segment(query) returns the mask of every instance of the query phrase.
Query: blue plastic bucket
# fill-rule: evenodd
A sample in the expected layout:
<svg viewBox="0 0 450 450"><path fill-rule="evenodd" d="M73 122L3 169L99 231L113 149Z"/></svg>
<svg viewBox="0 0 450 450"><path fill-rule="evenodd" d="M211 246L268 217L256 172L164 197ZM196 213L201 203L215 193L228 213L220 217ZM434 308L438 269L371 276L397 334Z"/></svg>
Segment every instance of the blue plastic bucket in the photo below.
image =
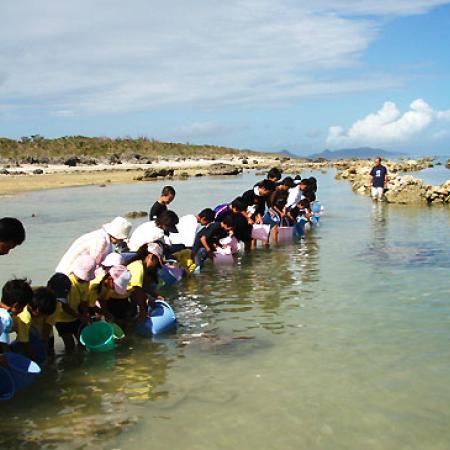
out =
<svg viewBox="0 0 450 450"><path fill-rule="evenodd" d="M22 355L16 353L10 352L4 353L9 365L8 370L14 380L16 389L17 390L23 389L29 385L33 382L35 377L41 373L41 369L37 363Z"/></svg>
<svg viewBox="0 0 450 450"><path fill-rule="evenodd" d="M182 279L183 274L183 270L181 266L177 265L173 265L165 264L162 268L158 270L158 278L163 282L165 287L169 287L178 282Z"/></svg>
<svg viewBox="0 0 450 450"><path fill-rule="evenodd" d="M103 352L113 350L115 345L114 342L114 329L112 325L106 322L102 321L97 321L83 328L80 335L80 341L88 350L96 352Z"/></svg>
<svg viewBox="0 0 450 450"><path fill-rule="evenodd" d="M12 376L8 370L0 366L0 401L10 400L14 396L16 391L16 387L15 382Z"/></svg>
<svg viewBox="0 0 450 450"><path fill-rule="evenodd" d="M176 328L176 317L174 312L170 305L160 299L155 302L157 306L150 313L150 317L148 318L136 328L137 333L144 336L149 336L156 335L171 331Z"/></svg>
<svg viewBox="0 0 450 450"><path fill-rule="evenodd" d="M320 213L322 210L322 205L320 201L316 201L312 203L311 207L311 211L314 213Z"/></svg>
<svg viewBox="0 0 450 450"><path fill-rule="evenodd" d="M34 355L34 361L38 363L41 367L44 364L47 358L47 353L46 348L44 343L36 331L30 328L29 335L29 342ZM15 352L24 354L23 346L20 342L14 341L11 345L11 347Z"/></svg>

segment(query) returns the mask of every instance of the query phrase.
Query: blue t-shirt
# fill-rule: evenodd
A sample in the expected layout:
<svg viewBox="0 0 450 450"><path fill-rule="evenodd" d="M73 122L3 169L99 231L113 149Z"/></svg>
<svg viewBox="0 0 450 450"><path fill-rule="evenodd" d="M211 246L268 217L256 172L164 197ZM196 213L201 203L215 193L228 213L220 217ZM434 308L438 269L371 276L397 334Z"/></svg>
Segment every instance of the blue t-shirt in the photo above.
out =
<svg viewBox="0 0 450 450"><path fill-rule="evenodd" d="M373 178L373 187L384 187L386 174L387 174L387 170L385 166L381 165L377 166L374 166L371 171L370 174Z"/></svg>

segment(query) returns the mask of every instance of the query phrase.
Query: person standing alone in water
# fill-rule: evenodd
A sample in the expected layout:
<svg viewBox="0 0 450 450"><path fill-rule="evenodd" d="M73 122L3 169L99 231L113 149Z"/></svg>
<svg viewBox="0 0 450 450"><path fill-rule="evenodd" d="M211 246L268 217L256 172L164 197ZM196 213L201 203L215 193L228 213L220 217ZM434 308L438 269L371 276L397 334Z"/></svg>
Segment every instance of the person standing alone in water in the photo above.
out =
<svg viewBox="0 0 450 450"><path fill-rule="evenodd" d="M370 173L371 177L372 177L371 182L371 195L374 200L382 201L384 195L385 187L387 180L387 168L381 164L381 157L377 157L375 160L375 165L372 169Z"/></svg>

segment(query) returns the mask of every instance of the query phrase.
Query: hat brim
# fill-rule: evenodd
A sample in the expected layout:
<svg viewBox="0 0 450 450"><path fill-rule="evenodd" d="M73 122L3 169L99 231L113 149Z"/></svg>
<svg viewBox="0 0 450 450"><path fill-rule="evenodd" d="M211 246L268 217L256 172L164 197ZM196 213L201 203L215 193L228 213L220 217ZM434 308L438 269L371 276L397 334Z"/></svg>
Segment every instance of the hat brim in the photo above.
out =
<svg viewBox="0 0 450 450"><path fill-rule="evenodd" d="M103 227L104 231L111 236L116 239L120 239L122 240L127 238L128 236L128 234L117 232L117 230L114 230L110 223L107 223L103 225Z"/></svg>

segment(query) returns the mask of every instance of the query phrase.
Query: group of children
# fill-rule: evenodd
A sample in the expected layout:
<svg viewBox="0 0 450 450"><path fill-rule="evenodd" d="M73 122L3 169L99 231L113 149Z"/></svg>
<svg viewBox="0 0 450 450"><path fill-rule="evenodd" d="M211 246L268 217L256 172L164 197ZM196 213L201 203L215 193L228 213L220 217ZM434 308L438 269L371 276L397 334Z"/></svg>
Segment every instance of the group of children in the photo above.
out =
<svg viewBox="0 0 450 450"><path fill-rule="evenodd" d="M229 203L204 209L196 215L189 215L179 218L175 212L168 210L168 205L175 199L175 189L169 185L163 188L160 198L150 209L149 220L131 232L132 225L124 218L118 217L99 228L78 238L65 253L45 286L32 288L26 279L12 279L3 286L0 307L0 352L11 350L22 352L31 359L35 357L32 343L37 339L44 345L48 355L54 354L54 327L62 339L67 352L74 350L83 327L92 321L102 318L125 327L131 323L144 321L158 299L162 298L158 290L161 271L169 261L174 261L184 268L185 273L198 272L208 258L212 258L217 250L231 237L242 242L248 251L256 246L252 229L263 224L270 227L273 242L277 242L279 226L294 226L302 219L307 221L312 215L310 204L316 200L317 184L315 178L283 177L279 169L269 170L266 178ZM4 218L0 220L0 255L5 254L25 240L25 230L18 219ZM17 335L15 343L11 347L10 336L14 331ZM6 362L0 353L0 363Z"/></svg>

